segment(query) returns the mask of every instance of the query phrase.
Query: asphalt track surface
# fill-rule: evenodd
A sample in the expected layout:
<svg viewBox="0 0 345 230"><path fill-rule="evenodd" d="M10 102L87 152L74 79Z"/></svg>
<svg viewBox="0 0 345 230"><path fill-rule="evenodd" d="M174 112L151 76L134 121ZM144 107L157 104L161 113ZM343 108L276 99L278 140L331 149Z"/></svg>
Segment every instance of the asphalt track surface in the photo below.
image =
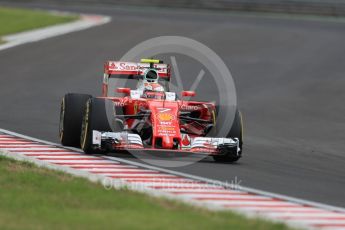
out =
<svg viewBox="0 0 345 230"><path fill-rule="evenodd" d="M222 164L213 162L212 158L184 167L174 168L174 170L223 181L241 180L241 185L337 206L345 207L345 105L345 23L334 22L257 17L210 12L197 12L162 10L162 11L100 7L44 5L39 3L26 6L37 6L53 9L105 14L113 17L113 21L106 25L5 50L0 52L0 127L49 141L58 142L59 104L62 96L67 92L91 93L96 96L100 95L101 87L103 61L111 59L117 59L138 43L153 37L165 35L175 35L188 37L200 41L215 51L230 68L236 84L239 105L244 115L245 133L245 144L244 157L236 164ZM182 69L185 81L192 83L196 74L192 67ZM201 88L196 92L210 98L212 92L201 90L206 83L201 83ZM127 159L138 161L135 157Z"/></svg>

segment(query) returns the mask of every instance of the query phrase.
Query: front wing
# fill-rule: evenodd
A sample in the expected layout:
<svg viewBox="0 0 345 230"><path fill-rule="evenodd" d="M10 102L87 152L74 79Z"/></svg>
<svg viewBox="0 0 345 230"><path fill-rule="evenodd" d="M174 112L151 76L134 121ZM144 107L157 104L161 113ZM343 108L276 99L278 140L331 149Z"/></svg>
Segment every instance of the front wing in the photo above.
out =
<svg viewBox="0 0 345 230"><path fill-rule="evenodd" d="M202 137L198 137L190 138L190 144L179 149L173 149L149 148L145 147L141 138L138 134L131 133L127 132L101 132L93 129L93 133L92 140L93 148L112 152L117 151L143 150L154 151L163 151L161 152L169 151L185 153L194 153L210 155L226 155L230 153L239 156L241 151L239 142L239 138L222 138Z"/></svg>

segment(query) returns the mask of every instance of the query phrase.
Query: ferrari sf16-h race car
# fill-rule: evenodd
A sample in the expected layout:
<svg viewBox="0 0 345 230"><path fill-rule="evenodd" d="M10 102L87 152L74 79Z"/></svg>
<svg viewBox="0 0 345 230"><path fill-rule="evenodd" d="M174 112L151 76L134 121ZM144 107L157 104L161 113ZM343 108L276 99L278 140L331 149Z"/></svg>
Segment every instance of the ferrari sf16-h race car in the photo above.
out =
<svg viewBox="0 0 345 230"><path fill-rule="evenodd" d="M87 154L126 151L130 150L157 151L164 155L167 150L177 152L205 154L212 156L216 161L227 162L237 161L241 156L243 143L242 136L242 121L241 114L237 108L233 123L228 134L224 137L211 137L212 130L216 129L217 108L214 102L203 102L184 100L196 95L194 91L182 91L180 97L174 92L169 92L170 72L170 65L166 64L159 60L149 59L142 59L140 63L109 61L105 63L102 93L102 97L92 97L91 95L70 93L65 95L61 103L59 134L61 144L67 146L80 147ZM116 88L116 83L118 79L135 80L136 88ZM120 97L113 96L115 91L124 95ZM115 84L111 84L114 80Z"/></svg>

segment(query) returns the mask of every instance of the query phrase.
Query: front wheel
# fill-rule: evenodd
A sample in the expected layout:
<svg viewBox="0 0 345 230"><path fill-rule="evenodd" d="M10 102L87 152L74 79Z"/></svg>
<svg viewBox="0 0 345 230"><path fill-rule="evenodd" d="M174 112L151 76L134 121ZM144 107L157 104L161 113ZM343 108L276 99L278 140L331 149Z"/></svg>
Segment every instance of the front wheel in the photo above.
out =
<svg viewBox="0 0 345 230"><path fill-rule="evenodd" d="M96 98L92 98L87 101L84 112L81 131L80 142L82 150L87 154L99 153L103 153L102 149L97 148L97 146L93 145L92 138L93 130L104 132L115 132L120 130L120 126L119 128L115 121L114 123L115 117L114 104L111 100Z"/></svg>
<svg viewBox="0 0 345 230"><path fill-rule="evenodd" d="M80 138L82 119L84 109L86 102L93 96L84 94L77 94L69 93L64 96L61 102L60 113L59 133L59 137L61 144L65 146L80 147Z"/></svg>
<svg viewBox="0 0 345 230"><path fill-rule="evenodd" d="M238 138L239 142L239 145L240 149L239 153L235 153L231 152L225 155L217 155L213 156L213 159L217 162L235 162L239 160L241 156L242 152L243 140L243 127L242 116L241 112L237 109L236 112L232 126L227 136L225 137L230 138Z"/></svg>

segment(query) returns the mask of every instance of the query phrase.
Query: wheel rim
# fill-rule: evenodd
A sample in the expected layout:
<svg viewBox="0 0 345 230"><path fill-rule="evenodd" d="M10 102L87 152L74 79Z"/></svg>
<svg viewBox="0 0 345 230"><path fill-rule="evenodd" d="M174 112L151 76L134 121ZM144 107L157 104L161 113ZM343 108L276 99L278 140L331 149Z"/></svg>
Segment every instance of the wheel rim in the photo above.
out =
<svg viewBox="0 0 345 230"><path fill-rule="evenodd" d="M59 130L59 134L60 140L61 142L63 138L64 129L64 125L65 109L65 104L64 99L65 101L64 97L61 103L60 112Z"/></svg>
<svg viewBox="0 0 345 230"><path fill-rule="evenodd" d="M85 147L87 136L88 127L89 119L89 109L90 103L88 102L86 106L85 114L84 114L82 123L81 138L81 145L82 149L85 149Z"/></svg>

